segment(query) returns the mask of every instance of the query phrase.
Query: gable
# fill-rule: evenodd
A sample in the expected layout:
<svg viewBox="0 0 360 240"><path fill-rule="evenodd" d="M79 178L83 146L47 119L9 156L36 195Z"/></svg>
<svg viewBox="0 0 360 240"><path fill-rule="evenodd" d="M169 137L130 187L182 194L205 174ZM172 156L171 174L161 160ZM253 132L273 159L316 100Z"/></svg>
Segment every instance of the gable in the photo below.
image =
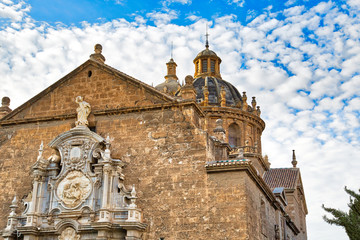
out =
<svg viewBox="0 0 360 240"><path fill-rule="evenodd" d="M90 103L93 112L113 109L117 109L144 106L150 106L155 104L170 103L174 101L173 98L158 91L154 88L113 68L109 66L90 59L67 75L34 97L16 109L5 117L2 121L21 120L68 115L73 115L77 106L74 99L78 96L82 96L86 102Z"/></svg>

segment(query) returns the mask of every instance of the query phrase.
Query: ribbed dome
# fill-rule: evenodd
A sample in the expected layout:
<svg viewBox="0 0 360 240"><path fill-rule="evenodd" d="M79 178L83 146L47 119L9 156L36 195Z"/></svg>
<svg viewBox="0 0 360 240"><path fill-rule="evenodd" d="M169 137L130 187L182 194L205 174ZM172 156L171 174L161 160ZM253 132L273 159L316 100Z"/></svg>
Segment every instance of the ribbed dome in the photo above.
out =
<svg viewBox="0 0 360 240"><path fill-rule="evenodd" d="M237 89L231 84L228 82L224 80L217 78L209 76L207 77L200 77L195 79L193 85L197 93L196 100L197 98L197 102L200 102L204 100L204 88L206 84L209 92L209 104L212 105L219 105L221 100L221 89L223 86L226 93L225 97L226 99L226 105L229 106L236 106L240 101L241 103L241 96Z"/></svg>
<svg viewBox="0 0 360 240"><path fill-rule="evenodd" d="M207 48L205 49L198 54L197 57L206 56L217 56L217 54L213 51Z"/></svg>
<svg viewBox="0 0 360 240"><path fill-rule="evenodd" d="M221 60L214 51L210 50L208 47L206 48L202 51L198 53L196 57L193 61L195 62L197 59L206 57L210 57L219 59L219 64L221 61Z"/></svg>

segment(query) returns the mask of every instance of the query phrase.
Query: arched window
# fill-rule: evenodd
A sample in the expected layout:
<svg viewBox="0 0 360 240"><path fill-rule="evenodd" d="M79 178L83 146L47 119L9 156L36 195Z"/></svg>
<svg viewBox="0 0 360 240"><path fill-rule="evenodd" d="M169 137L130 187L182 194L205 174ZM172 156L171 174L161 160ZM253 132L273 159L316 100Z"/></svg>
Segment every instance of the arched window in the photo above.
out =
<svg viewBox="0 0 360 240"><path fill-rule="evenodd" d="M240 127L235 123L231 123L233 124L230 124L228 129L229 143L231 147L239 147L241 143L240 142Z"/></svg>

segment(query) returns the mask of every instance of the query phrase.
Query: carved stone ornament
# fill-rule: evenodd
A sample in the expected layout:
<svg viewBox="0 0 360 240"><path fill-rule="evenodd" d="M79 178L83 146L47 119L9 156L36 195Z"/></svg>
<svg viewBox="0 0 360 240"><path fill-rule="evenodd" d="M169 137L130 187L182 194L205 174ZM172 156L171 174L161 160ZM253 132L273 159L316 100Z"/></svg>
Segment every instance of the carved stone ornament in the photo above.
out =
<svg viewBox="0 0 360 240"><path fill-rule="evenodd" d="M68 227L64 230L63 230L61 234L58 238L58 240L78 240L80 239L80 235L76 234L76 232L73 228L69 227Z"/></svg>
<svg viewBox="0 0 360 240"><path fill-rule="evenodd" d="M80 140L78 145L74 143L76 142L77 144L77 140L73 140L72 142L66 142L61 145L61 147L63 150L64 158L63 160L66 166L71 169L78 170L83 169L87 159L89 151L90 150L93 143L88 140Z"/></svg>
<svg viewBox="0 0 360 240"><path fill-rule="evenodd" d="M60 181L57 188L57 195L67 208L73 208L77 206L84 200L88 197L91 191L91 186L92 188L91 181L80 171L75 170L68 173L65 178Z"/></svg>

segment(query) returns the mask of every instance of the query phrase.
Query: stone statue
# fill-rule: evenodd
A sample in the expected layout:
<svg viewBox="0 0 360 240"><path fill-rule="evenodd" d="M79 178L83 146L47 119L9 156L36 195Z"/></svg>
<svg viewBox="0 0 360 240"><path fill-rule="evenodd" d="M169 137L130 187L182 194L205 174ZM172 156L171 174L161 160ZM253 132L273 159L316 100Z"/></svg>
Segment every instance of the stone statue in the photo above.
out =
<svg viewBox="0 0 360 240"><path fill-rule="evenodd" d="M52 163L59 163L61 159L60 155L59 154L56 150L53 150L53 154L48 158L48 161Z"/></svg>
<svg viewBox="0 0 360 240"><path fill-rule="evenodd" d="M91 107L89 103L85 102L81 96L77 96L75 101L79 104L79 107L76 109L77 113L77 117L76 126L84 126L88 125L88 122L87 118L91 111Z"/></svg>

